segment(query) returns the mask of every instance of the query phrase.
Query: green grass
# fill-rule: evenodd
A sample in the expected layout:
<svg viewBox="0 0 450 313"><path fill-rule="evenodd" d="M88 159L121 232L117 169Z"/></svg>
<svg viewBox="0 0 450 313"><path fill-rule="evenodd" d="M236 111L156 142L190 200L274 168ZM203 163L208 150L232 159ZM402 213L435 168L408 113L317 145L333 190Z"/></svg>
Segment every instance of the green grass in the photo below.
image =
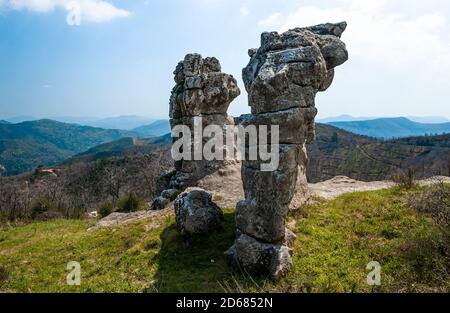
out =
<svg viewBox="0 0 450 313"><path fill-rule="evenodd" d="M232 209L225 210L224 230L207 237L197 237L187 243L177 231L173 217L162 219L156 228L146 230L147 220L112 228L87 230L94 221L64 220L32 223L24 226L6 228L0 231L0 291L36 292L221 292L225 291L334 292L405 292L409 291L426 292L439 291L446 292L450 291L446 256L439 252L441 240L438 230L429 218L414 211L407 206L407 192L395 189L347 194L332 201L322 201L291 214L288 219L296 221L294 230L298 237L294 244L293 270L279 282L273 282L263 277L253 279L230 271L226 265L223 253L234 241L234 213ZM382 284L378 287L368 286L366 282L366 264L373 260L381 264ZM66 285L67 265L68 261L78 261L81 265L81 286L70 286ZM420 250L415 239L423 240ZM437 246L429 245L429 239ZM428 248L423 250L423 243Z"/></svg>
<svg viewBox="0 0 450 313"><path fill-rule="evenodd" d="M441 234L429 218L415 212L406 205L407 192L395 189L358 193L349 193L329 202L324 202L307 208L307 218L297 224L298 239L294 245L294 269L283 283L287 290L331 292L425 292L450 290L448 277L442 277L438 267L417 265L419 257L436 257L433 261L440 264L448 262L444 255L420 255L420 251L411 251L410 243L419 237L431 241ZM377 261L381 264L382 284L378 287L368 286L366 282L367 273L366 266L370 261ZM419 274L424 271L428 274L426 280ZM410 258L416 252L417 258Z"/></svg>

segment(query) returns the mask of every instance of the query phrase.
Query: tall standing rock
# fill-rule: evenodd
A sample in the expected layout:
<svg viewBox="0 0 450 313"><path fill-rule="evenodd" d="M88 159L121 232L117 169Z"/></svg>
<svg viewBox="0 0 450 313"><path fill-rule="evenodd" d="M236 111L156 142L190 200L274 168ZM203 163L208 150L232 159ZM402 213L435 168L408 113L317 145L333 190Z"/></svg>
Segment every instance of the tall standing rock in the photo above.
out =
<svg viewBox="0 0 450 313"><path fill-rule="evenodd" d="M170 98L170 122L172 130L176 125L186 125L191 131L191 158L175 161L175 171L164 175L160 180L164 188L181 191L194 185L199 179L223 166L228 160L207 160L203 157L199 160L194 160L194 126L197 116L202 118L201 131L209 125L217 125L221 127L225 137L227 125L234 125L234 119L226 114L230 103L241 93L234 76L221 72L220 62L215 57L202 58L201 54L187 54L183 61L179 62L174 72L174 79L176 83ZM160 209L161 196L153 202L152 209ZM202 144L204 144L210 139L205 137ZM226 142L224 139L224 150Z"/></svg>
<svg viewBox="0 0 450 313"><path fill-rule="evenodd" d="M261 37L261 48L249 50L250 62L243 72L243 77L251 109L251 114L241 116L238 120L241 125L279 125L279 146L273 147L279 150L280 159L279 166L275 171L267 172L261 171L261 161L243 161L241 170L245 199L237 204L236 213L236 223L237 231L235 243L226 253L231 264L253 274L269 274L275 279L283 275L291 266L291 250L288 246L287 233L285 227L286 216L298 188L306 189L305 171L307 162L306 145L315 139L314 120L317 113L315 106L315 97L317 92L326 90L331 84L334 76L334 68L347 60L348 56L346 48L340 37L346 27L346 22L335 24L325 24L304 28L297 28L278 35L278 32L263 33Z"/></svg>

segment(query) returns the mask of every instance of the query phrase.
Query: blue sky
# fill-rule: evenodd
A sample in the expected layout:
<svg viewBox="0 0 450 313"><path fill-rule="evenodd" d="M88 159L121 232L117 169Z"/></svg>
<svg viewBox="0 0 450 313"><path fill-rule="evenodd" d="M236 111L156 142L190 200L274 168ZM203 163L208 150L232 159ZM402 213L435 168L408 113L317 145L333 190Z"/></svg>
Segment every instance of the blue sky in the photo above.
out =
<svg viewBox="0 0 450 313"><path fill-rule="evenodd" d="M316 103L321 117L348 114L356 116L391 116L410 115L423 116L438 115L450 118L450 2L445 0L328 0L318 1L284 0L271 1L267 0L170 0L166 1L146 0L112 1L88 0L0 0L0 118L22 115L31 115L39 117L58 116L90 116L103 117L123 115L139 115L155 117L167 116L170 91L174 85L172 73L177 63L186 53L197 52L205 56L216 56L221 61L223 70L234 75L238 80L243 94L232 103L229 112L234 115L248 112L247 101L241 77L241 70L248 62L247 49L259 46L260 32L272 30L281 31L300 26L345 20L349 23L343 39L347 44L350 55L349 61L337 69L335 80L330 89L318 95ZM68 26L68 16L74 9L74 3L80 11L79 25Z"/></svg>

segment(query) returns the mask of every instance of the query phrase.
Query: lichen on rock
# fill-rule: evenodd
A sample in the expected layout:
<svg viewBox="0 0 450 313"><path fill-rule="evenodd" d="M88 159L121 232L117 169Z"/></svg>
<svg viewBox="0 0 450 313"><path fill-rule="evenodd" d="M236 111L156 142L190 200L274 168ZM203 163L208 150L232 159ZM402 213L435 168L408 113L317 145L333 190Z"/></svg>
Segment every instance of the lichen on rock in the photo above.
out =
<svg viewBox="0 0 450 313"><path fill-rule="evenodd" d="M178 196L174 203L177 226L182 235L186 236L199 235L205 235L221 228L223 220L223 214L221 210L212 200L212 195L201 188L189 188Z"/></svg>
<svg viewBox="0 0 450 313"><path fill-rule="evenodd" d="M174 74L175 85L171 93L169 114L170 118L170 124L172 129L179 125L187 126L191 130L192 154L190 159L183 159L175 162L175 170L160 178L160 189L177 190L182 191L189 187L194 186L199 179L217 170L226 164L229 160L195 160L193 153L195 144L194 131L196 118L201 117L202 124L200 128L202 130L209 125L217 125L222 128L225 135L227 126L234 126L234 119L227 114L229 104L241 93L236 80L232 75L221 72L221 66L219 60L214 57L202 58L201 54L187 54L184 59L177 64ZM155 210L160 208L161 198L150 207ZM210 138L203 138L202 144L206 143ZM166 196L161 193L161 197Z"/></svg>
<svg viewBox="0 0 450 313"><path fill-rule="evenodd" d="M315 97L317 92L326 90L331 84L334 77L334 68L349 59L345 44L339 39L346 27L346 22L336 24L324 24L303 28L296 28L280 34L276 32L269 32L261 34L261 46L257 49L249 49L250 62L243 70L243 77L252 114L243 115L237 119L242 126L279 125L279 145L274 148L279 149L280 160L278 169L270 172L261 172L259 161L243 161L241 171L245 196L245 200L238 202L236 210L236 242L226 253L231 264L251 274L267 274L276 279L284 275L291 266L291 251L287 245L294 237L285 227L286 215L293 202L297 203L301 200L296 192L306 190L306 180L305 171L307 163L306 145L315 139L314 120L317 113L315 106Z"/></svg>

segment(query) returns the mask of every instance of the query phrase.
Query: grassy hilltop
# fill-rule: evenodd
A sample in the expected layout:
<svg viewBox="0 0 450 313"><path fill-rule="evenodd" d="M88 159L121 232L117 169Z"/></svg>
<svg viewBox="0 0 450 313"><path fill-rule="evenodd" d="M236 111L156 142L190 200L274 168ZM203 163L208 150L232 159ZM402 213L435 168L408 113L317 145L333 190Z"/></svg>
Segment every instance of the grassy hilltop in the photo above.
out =
<svg viewBox="0 0 450 313"><path fill-rule="evenodd" d="M291 229L299 236L293 246L294 252L293 257L294 269L277 284L263 277L255 278L230 272L225 262L223 253L234 241L234 209L225 210L224 230L206 238L197 238L187 243L177 231L173 216L156 218L110 228L88 229L95 224L95 220L62 220L32 223L17 227L4 227L0 232L0 291L37 292L211 292L236 291L317 292L450 292L448 236L428 215L418 212L410 207L408 200L421 190L403 191L396 187L385 190L345 194L332 201L319 200L314 204L290 214L288 221ZM366 265L373 260L381 264L382 286L368 286L366 282ZM67 265L68 261L78 261L81 265L81 286L70 286L66 285Z"/></svg>

